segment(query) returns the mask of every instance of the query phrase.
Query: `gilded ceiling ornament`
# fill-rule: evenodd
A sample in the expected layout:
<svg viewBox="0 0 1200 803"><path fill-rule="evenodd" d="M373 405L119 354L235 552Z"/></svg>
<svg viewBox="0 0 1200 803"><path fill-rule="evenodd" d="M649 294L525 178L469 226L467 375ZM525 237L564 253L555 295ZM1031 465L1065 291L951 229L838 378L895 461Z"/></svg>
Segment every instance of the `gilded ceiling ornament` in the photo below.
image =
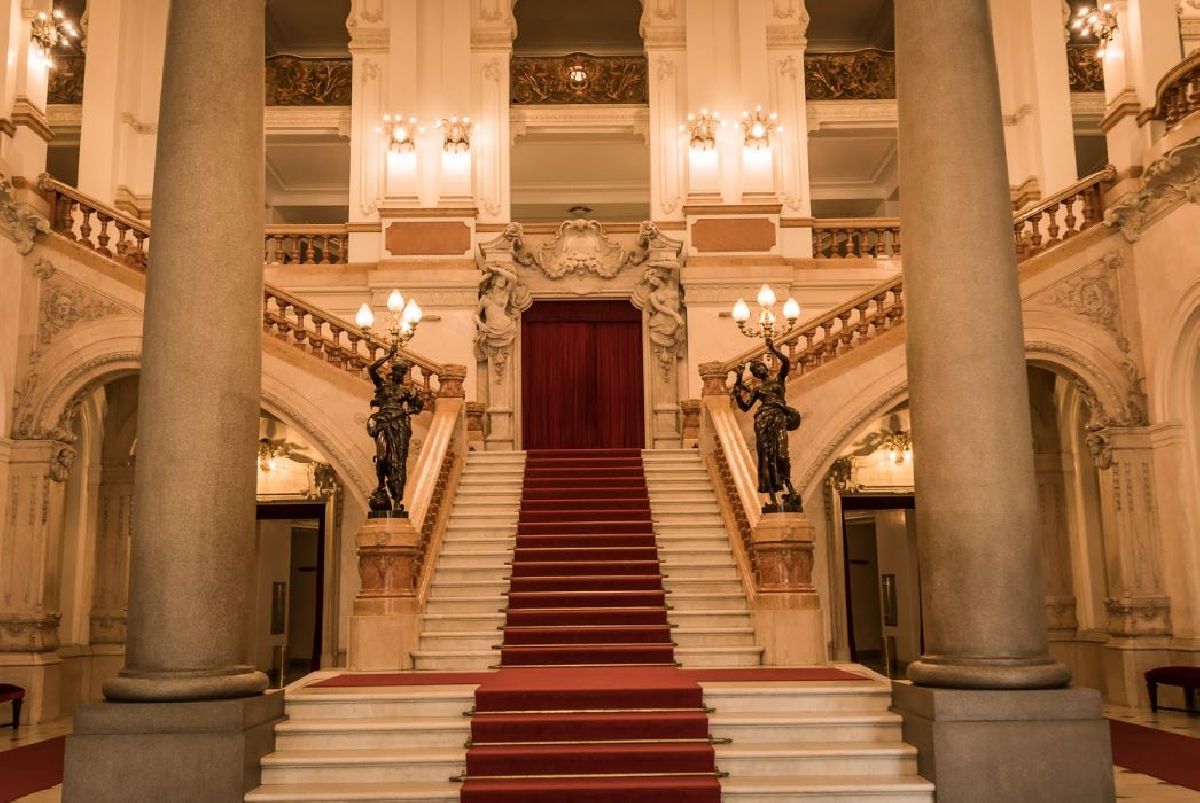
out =
<svg viewBox="0 0 1200 803"><path fill-rule="evenodd" d="M1097 45L1093 43L1069 44L1066 49L1070 92L1102 92L1104 88L1103 71L1103 61L1097 57Z"/></svg>
<svg viewBox="0 0 1200 803"><path fill-rule="evenodd" d="M268 106L303 106L350 105L352 92L352 60L348 58L303 58L294 56L280 55L266 59L266 102Z"/></svg>
<svg viewBox="0 0 1200 803"><path fill-rule="evenodd" d="M63 54L55 56L54 65L49 74L47 103L73 105L82 104L84 79L86 64L86 56L82 54Z"/></svg>

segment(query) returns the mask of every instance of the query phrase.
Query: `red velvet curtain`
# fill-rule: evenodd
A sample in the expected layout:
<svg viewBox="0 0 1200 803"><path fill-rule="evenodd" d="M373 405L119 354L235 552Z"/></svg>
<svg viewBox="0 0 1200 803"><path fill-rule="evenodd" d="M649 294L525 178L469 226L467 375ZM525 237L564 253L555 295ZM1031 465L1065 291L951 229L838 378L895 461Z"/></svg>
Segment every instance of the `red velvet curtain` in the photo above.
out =
<svg viewBox="0 0 1200 803"><path fill-rule="evenodd" d="M538 301L522 315L522 412L524 448L640 448L644 447L642 339L641 313L627 301Z"/></svg>

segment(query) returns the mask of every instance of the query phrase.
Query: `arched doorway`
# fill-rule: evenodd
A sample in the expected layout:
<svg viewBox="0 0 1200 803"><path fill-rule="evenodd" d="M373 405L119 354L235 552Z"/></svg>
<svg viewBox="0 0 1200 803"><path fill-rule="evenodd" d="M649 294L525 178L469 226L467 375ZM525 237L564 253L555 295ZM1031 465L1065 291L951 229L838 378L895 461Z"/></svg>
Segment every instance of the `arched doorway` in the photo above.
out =
<svg viewBox="0 0 1200 803"><path fill-rule="evenodd" d="M627 300L593 300L549 301L537 301L522 315L521 332L523 442L526 449L568 448L643 448L645 441L642 313Z"/></svg>

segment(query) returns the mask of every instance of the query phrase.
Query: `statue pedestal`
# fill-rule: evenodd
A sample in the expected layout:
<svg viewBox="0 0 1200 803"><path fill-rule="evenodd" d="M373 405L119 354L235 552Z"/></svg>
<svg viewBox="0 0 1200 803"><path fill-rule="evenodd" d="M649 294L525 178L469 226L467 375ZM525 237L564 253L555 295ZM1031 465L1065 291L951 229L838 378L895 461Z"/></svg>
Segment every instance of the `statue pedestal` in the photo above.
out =
<svg viewBox="0 0 1200 803"><path fill-rule="evenodd" d="M420 612L416 589L418 578L419 534L408 518L378 518L366 520L356 535L355 540L359 563L361 587L355 599L350 624L348 650L348 667L355 671L373 671L411 669L413 663L411 654L417 645Z"/></svg>
<svg viewBox="0 0 1200 803"><path fill-rule="evenodd" d="M818 595L812 581L814 530L803 512L777 512L764 514L752 532L751 558L755 568L757 589L754 607L755 628L760 644L765 648L764 663L776 666L812 665L827 663L826 639Z"/></svg>

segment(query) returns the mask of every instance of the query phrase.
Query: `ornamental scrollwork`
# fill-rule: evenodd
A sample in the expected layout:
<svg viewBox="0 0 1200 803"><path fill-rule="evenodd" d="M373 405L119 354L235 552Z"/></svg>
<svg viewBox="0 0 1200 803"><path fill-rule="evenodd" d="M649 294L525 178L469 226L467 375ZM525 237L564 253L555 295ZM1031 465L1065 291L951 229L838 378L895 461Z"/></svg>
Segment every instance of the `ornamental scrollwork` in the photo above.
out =
<svg viewBox="0 0 1200 803"><path fill-rule="evenodd" d="M896 98L896 77L894 53L877 49L866 49L850 52L809 53L805 55L805 73L806 95L808 100L849 100L892 99Z"/></svg>
<svg viewBox="0 0 1200 803"><path fill-rule="evenodd" d="M352 61L348 58L306 58L284 55L270 57L266 61L266 103L270 106L347 106L351 104L352 88Z"/></svg>
<svg viewBox="0 0 1200 803"><path fill-rule="evenodd" d="M643 56L597 56L580 52L558 57L513 57L511 61L511 102L515 105L561 104L648 104L647 59Z"/></svg>
<svg viewBox="0 0 1200 803"><path fill-rule="evenodd" d="M82 54L55 54L54 65L49 75L47 104L82 104L86 56Z"/></svg>
<svg viewBox="0 0 1200 803"><path fill-rule="evenodd" d="M1070 92L1102 92L1104 88L1103 75L1103 61L1097 57L1097 44L1093 43L1069 44L1066 49Z"/></svg>

